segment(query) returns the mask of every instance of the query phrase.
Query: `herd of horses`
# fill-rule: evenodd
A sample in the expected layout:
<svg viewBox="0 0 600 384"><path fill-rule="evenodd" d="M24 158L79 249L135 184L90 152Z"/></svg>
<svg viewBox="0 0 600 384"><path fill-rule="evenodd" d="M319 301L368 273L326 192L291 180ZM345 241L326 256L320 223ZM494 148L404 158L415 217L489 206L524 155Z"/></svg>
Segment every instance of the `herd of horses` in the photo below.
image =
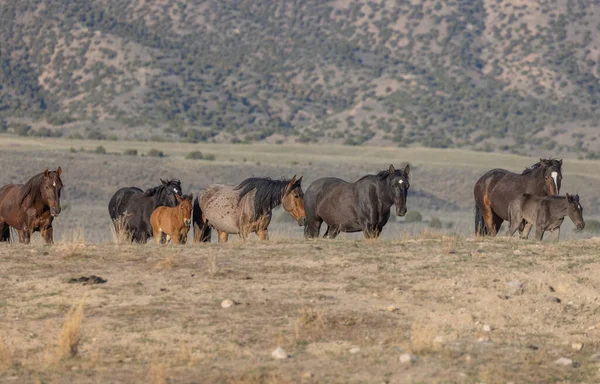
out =
<svg viewBox="0 0 600 384"><path fill-rule="evenodd" d="M306 239L319 237L322 223L327 225L324 237L333 239L341 232L362 232L367 239L377 239L389 219L392 205L397 216L404 216L407 211L410 165L398 170L391 164L389 168L374 175L367 175L352 183L332 177L320 178L311 183L305 193L301 188L302 177L282 180L273 180L269 178L249 178L236 185L214 184L194 196L183 194L180 180L161 180L161 184L145 191L137 187L127 187L117 190L109 201L108 210L116 232L131 242L144 243L153 237L157 243L184 243L193 224L193 242L210 242L212 229L217 230L219 242L227 242L229 234L237 234L244 240L253 232L262 240L267 240L273 209L280 206L303 227ZM474 185L475 213L475 235L496 236L504 220L510 222L507 234L511 236L518 230L522 238L528 238L531 227L536 226L536 239L541 240L545 231L552 231L554 239L558 241L561 223L568 215L579 230L585 226L578 195L559 196L562 178L562 160L540 158L540 161L519 174L502 169L493 169L484 174ZM20 243L29 243L33 232L39 231L46 243L53 243L53 220L61 213L62 168L54 171L45 170L23 184L11 184L0 187L0 241L10 241L10 226L17 231Z"/></svg>

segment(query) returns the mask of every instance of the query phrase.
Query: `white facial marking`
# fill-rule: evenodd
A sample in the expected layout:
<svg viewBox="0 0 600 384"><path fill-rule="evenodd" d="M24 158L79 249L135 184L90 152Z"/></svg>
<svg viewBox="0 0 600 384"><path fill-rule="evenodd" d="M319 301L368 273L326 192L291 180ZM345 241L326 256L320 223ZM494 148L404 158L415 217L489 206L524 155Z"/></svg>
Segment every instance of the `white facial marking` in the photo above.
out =
<svg viewBox="0 0 600 384"><path fill-rule="evenodd" d="M178 192L177 188L175 188L173 189L175 193L179 193Z"/></svg>
<svg viewBox="0 0 600 384"><path fill-rule="evenodd" d="M53 186L56 187L56 182L53 182Z"/></svg>
<svg viewBox="0 0 600 384"><path fill-rule="evenodd" d="M399 180L399 183L400 185L403 184L403 180Z"/></svg>
<svg viewBox="0 0 600 384"><path fill-rule="evenodd" d="M551 175L554 181L555 185L558 191L557 177L558 173L554 171L554 172L551 173Z"/></svg>

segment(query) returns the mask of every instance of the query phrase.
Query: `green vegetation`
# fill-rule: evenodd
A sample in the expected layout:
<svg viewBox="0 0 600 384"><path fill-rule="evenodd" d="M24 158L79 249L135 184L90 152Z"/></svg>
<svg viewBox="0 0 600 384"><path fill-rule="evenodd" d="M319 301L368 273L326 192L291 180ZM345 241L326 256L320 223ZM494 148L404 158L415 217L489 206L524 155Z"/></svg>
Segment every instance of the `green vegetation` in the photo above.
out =
<svg viewBox="0 0 600 384"><path fill-rule="evenodd" d="M155 149L150 149L147 154L147 156L152 157L164 157L165 155L162 151Z"/></svg>
<svg viewBox="0 0 600 384"><path fill-rule="evenodd" d="M98 154L102 154L103 155L107 153L106 148L102 146L99 146L95 149L94 153Z"/></svg>
<svg viewBox="0 0 600 384"><path fill-rule="evenodd" d="M428 225L430 228L441 229L443 226L443 224L441 220L437 217L432 217L429 221Z"/></svg>
<svg viewBox="0 0 600 384"><path fill-rule="evenodd" d="M600 18L592 2L549 2L533 7L515 7L506 2L455 1L418 3L403 1L375 3L356 0L348 2L317 1L277 5L270 1L211 1L200 7L187 0L109 2L101 0L71 0L63 3L46 0L7 0L0 11L0 36L3 42L0 58L0 132L53 137L74 122L112 122L87 131L81 136L98 140L115 139L114 126L130 129L149 127L162 129L168 138L190 142L207 142L218 139L234 143L261 141L275 134L306 144L328 139L358 147L379 139L402 147L414 144L432 147L470 147L485 151L526 152L530 147L556 151L563 145L590 158L598 155L589 148L593 133L586 132L585 137L563 144L551 131L586 124L599 120L600 72L594 38ZM31 130L26 122L32 119L48 124L49 128ZM26 119L23 125L12 127L5 120ZM155 140L166 139L155 132L143 138Z"/></svg>
<svg viewBox="0 0 600 384"><path fill-rule="evenodd" d="M135 149L127 149L123 151L123 154L127 156L136 156L138 155L138 151Z"/></svg>

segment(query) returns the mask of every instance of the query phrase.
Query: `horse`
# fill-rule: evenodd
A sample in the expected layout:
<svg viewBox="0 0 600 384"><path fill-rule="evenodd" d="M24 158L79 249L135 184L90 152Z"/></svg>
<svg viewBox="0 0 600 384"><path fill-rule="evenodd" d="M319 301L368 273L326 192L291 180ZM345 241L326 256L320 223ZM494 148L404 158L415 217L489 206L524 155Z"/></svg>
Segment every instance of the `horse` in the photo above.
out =
<svg viewBox="0 0 600 384"><path fill-rule="evenodd" d="M509 216L510 226L507 232L507 236L513 236L515 232L519 229L521 230L521 238L527 239L534 223L536 228L535 238L541 241L545 231L552 231L553 240L558 241L560 233L560 227L564 221L564 217L568 215L578 230L582 230L585 226L583 215L583 209L579 201L579 195L553 196L544 197L527 194L522 194L509 204Z"/></svg>
<svg viewBox="0 0 600 384"><path fill-rule="evenodd" d="M475 234L496 236L504 220L508 220L508 207L510 202L522 194L526 193L536 196L557 196L561 188L562 172L561 174L562 160L540 158L539 162L526 169L520 174L515 173L502 169L493 169L481 176L474 186L475 212Z"/></svg>
<svg viewBox="0 0 600 384"><path fill-rule="evenodd" d="M247 240L250 233L255 232L260 240L268 240L268 229L272 216L272 210L280 204L296 220L299 226L304 225L305 217L303 198L304 194L301 187L302 176L297 180L295 175L291 180L273 180L269 178L248 178L236 186L219 184L212 185L195 198L193 218L194 224L194 242L210 241L210 232L212 227L218 231L219 242L227 242L229 234L239 234L243 240Z"/></svg>
<svg viewBox="0 0 600 384"><path fill-rule="evenodd" d="M410 186L409 181L410 165L405 166L404 170L396 170L392 164L388 170L384 170L375 175L367 175L352 183L338 178L328 177L315 180L309 187L305 194L306 225L304 233L306 238L314 238L319 236L321 226L324 221L328 226L323 238L334 238L341 232L363 232L366 239L377 239L389 219L391 206L395 204L397 216L404 216L407 210L406 206L408 190Z"/></svg>
<svg viewBox="0 0 600 384"><path fill-rule="evenodd" d="M127 187L119 189L112 197L109 202L108 207L109 214L113 222L116 233L124 235L131 241L141 243L145 243L152 235L152 227L150 223L150 216L155 209L160 206L174 207L178 204L176 197L182 195L181 181L175 179L166 181L161 179L161 185L149 189L144 192L142 189L135 187Z"/></svg>
<svg viewBox="0 0 600 384"><path fill-rule="evenodd" d="M46 244L53 244L53 220L61 213L60 197L63 184L61 178L62 170L59 166L56 171L50 171L46 169L41 173L34 176L24 184L9 184L0 188L0 241L10 242L10 227L16 228L20 243L30 244L31 233L39 231Z"/></svg>
<svg viewBox="0 0 600 384"><path fill-rule="evenodd" d="M156 244L161 244L163 235L167 235L165 242L169 242L171 238L175 244L185 244L187 240L187 235L190 229L192 210L192 195L185 195L182 197L175 196L179 204L175 207L168 207L162 206L155 209L150 218L153 233Z"/></svg>

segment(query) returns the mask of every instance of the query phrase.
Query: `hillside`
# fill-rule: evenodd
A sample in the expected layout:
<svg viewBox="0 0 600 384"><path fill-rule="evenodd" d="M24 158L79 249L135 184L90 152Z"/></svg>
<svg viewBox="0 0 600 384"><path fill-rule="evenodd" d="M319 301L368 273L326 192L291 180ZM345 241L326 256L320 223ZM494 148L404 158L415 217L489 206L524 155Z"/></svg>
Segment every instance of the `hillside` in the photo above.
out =
<svg viewBox="0 0 600 384"><path fill-rule="evenodd" d="M7 0L0 11L0 85L0 112L9 124L0 124L0 130L26 135L102 138L133 138L231 142L256 141L336 142L354 145L392 143L402 146L459 147L526 153L531 147L553 153L568 149L590 158L600 156L600 147L596 141L599 97L600 13L593 1L456 0L388 1L186 0L80 0L53 2L46 0Z"/></svg>

